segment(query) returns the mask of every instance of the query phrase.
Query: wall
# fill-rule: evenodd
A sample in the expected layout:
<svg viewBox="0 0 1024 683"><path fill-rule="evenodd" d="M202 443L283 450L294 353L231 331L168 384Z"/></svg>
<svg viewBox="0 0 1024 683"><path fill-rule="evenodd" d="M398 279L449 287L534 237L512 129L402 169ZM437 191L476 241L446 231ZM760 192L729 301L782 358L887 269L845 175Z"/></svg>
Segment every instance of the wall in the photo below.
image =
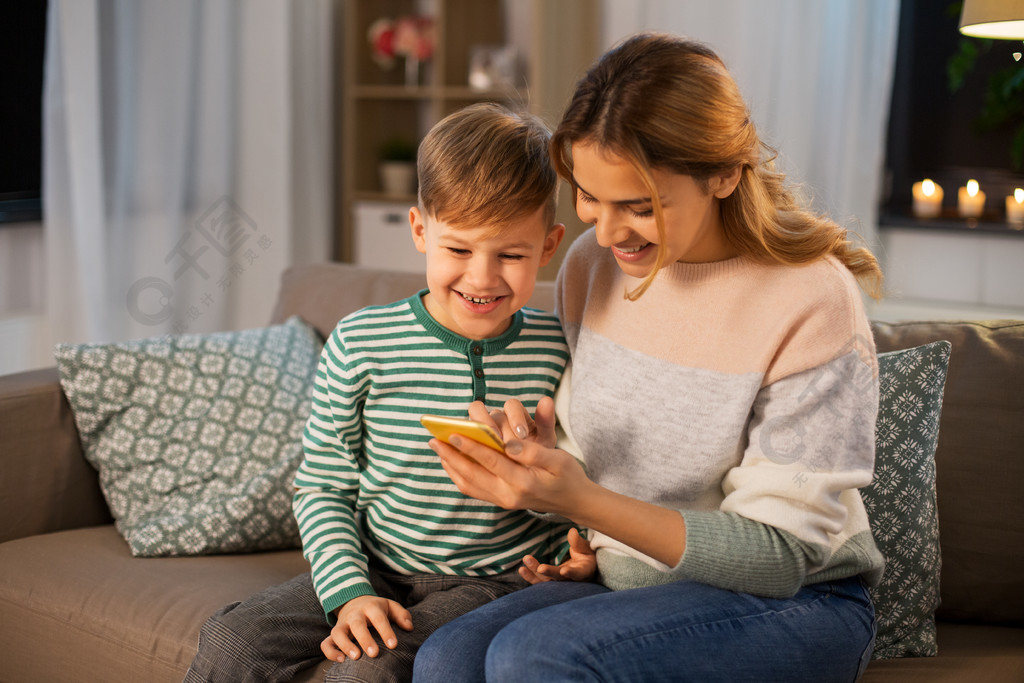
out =
<svg viewBox="0 0 1024 683"><path fill-rule="evenodd" d="M878 253L886 278L887 297L883 302L869 306L872 316L883 320L916 319L984 319L1003 318L1024 319L1024 234L994 234L978 232L930 230L915 228L884 227L880 232L882 246Z"/></svg>
<svg viewBox="0 0 1024 683"><path fill-rule="evenodd" d="M0 226L0 374L53 365L52 348L47 321L43 313L45 297L45 267L43 233L43 223L11 223Z"/></svg>

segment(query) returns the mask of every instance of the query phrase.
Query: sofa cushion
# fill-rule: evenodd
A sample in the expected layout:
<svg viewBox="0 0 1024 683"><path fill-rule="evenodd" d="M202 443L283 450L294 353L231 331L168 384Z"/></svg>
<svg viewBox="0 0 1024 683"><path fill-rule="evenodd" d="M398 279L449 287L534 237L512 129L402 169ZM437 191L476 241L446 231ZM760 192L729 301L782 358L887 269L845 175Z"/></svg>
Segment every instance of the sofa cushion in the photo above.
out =
<svg viewBox="0 0 1024 683"><path fill-rule="evenodd" d="M952 344L936 457L936 483L942 559L941 603L936 614L941 618L999 623L1024 624L1024 498L1020 491L1024 476L1024 418L1024 320L971 322L915 322L872 325L879 352L915 346L945 338Z"/></svg>
<svg viewBox="0 0 1024 683"><path fill-rule="evenodd" d="M240 332L172 336L113 344L58 345L56 354L62 385L70 401L87 460L100 471L100 484L119 528L136 556L187 555L264 550L298 546L298 534L291 507L294 473L302 457L301 436L311 403L311 392L321 341L309 325L295 317L282 325Z"/></svg>
<svg viewBox="0 0 1024 683"><path fill-rule="evenodd" d="M876 433L875 475L871 484L861 491L876 542L887 561L880 584L870 589L877 616L877 632L874 657L934 656L936 652L934 613L939 601L939 533L935 494L935 454L950 344L942 341L910 349L878 354L880 394Z"/></svg>

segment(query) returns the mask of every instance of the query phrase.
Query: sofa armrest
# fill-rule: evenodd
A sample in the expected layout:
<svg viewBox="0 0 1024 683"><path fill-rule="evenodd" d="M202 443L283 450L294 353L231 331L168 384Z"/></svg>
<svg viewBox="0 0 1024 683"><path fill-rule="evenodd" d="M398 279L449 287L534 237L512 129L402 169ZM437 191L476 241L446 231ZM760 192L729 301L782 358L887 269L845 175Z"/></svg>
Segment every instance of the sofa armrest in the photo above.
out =
<svg viewBox="0 0 1024 683"><path fill-rule="evenodd" d="M56 367L0 376L0 473L0 542L52 531L109 523L112 517L99 489L97 473L84 458L70 406L61 388Z"/></svg>

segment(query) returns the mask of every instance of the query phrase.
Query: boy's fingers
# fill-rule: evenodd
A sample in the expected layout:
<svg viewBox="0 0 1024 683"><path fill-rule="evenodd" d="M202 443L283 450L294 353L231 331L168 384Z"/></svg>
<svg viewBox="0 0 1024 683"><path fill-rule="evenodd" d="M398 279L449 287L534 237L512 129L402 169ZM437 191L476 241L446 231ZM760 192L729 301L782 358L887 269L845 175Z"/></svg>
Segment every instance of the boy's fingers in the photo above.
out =
<svg viewBox="0 0 1024 683"><path fill-rule="evenodd" d="M359 647L364 652L371 657L375 657L378 652L378 646L369 629L365 621L360 620L350 624L351 632Z"/></svg>
<svg viewBox="0 0 1024 683"><path fill-rule="evenodd" d="M546 580L552 580L560 578L561 575L557 567L545 564L541 564L535 569L535 573L539 576L543 577Z"/></svg>
<svg viewBox="0 0 1024 683"><path fill-rule="evenodd" d="M371 623L374 628L377 632L381 640L389 649L393 649L397 644L397 639L386 614L375 611L370 617ZM371 657L376 656L376 651L372 652L364 647L364 648Z"/></svg>
<svg viewBox="0 0 1024 683"><path fill-rule="evenodd" d="M568 534L568 541L571 549L577 552L589 554L593 553L592 547L587 539L580 534L578 530L574 528L571 528Z"/></svg>
<svg viewBox="0 0 1024 683"><path fill-rule="evenodd" d="M397 602L390 602L390 616L392 621L396 623L405 630L412 630L413 626L413 622L411 613Z"/></svg>
<svg viewBox="0 0 1024 683"><path fill-rule="evenodd" d="M538 574L525 565L519 568L518 572L521 577L531 584L534 584L548 581L549 579Z"/></svg>
<svg viewBox="0 0 1024 683"><path fill-rule="evenodd" d="M341 624L337 624L333 629L330 636L323 642L325 646L330 640L330 643L340 655L346 656L352 659L358 659L361 654L359 647L349 638L346 627Z"/></svg>
<svg viewBox="0 0 1024 683"><path fill-rule="evenodd" d="M342 662L346 659L345 653L340 650L335 644L333 636L328 635L321 643L321 651L328 660Z"/></svg>
<svg viewBox="0 0 1024 683"><path fill-rule="evenodd" d="M590 577L591 572L580 566L569 563L562 568L561 575L564 578L577 581L580 580L584 580Z"/></svg>

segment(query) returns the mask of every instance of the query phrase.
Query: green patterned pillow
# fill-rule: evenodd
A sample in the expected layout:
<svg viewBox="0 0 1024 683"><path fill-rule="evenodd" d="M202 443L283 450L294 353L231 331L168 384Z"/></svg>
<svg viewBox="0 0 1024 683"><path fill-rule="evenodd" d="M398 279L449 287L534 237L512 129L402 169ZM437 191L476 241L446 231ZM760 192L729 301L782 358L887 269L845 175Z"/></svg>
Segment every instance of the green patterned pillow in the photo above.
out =
<svg viewBox="0 0 1024 683"><path fill-rule="evenodd" d="M877 618L877 635L873 658L880 659L914 656L935 656L937 652L934 614L939 602L939 576L940 564L938 522L935 494L935 468L934 455L937 444L943 392L951 346L948 341L939 341L918 347L879 354L880 399L876 433L875 475L872 484L861 491L876 542L887 561L881 583L871 590Z"/></svg>
<svg viewBox="0 0 1024 683"><path fill-rule="evenodd" d="M101 487L118 527L135 556L199 555L297 547L298 534L291 507L294 474L302 458L301 437L311 404L311 394L321 342L316 332L296 316L281 325L238 332L171 336L114 344L57 345L56 356L62 387L70 402L87 460L99 471Z"/></svg>

